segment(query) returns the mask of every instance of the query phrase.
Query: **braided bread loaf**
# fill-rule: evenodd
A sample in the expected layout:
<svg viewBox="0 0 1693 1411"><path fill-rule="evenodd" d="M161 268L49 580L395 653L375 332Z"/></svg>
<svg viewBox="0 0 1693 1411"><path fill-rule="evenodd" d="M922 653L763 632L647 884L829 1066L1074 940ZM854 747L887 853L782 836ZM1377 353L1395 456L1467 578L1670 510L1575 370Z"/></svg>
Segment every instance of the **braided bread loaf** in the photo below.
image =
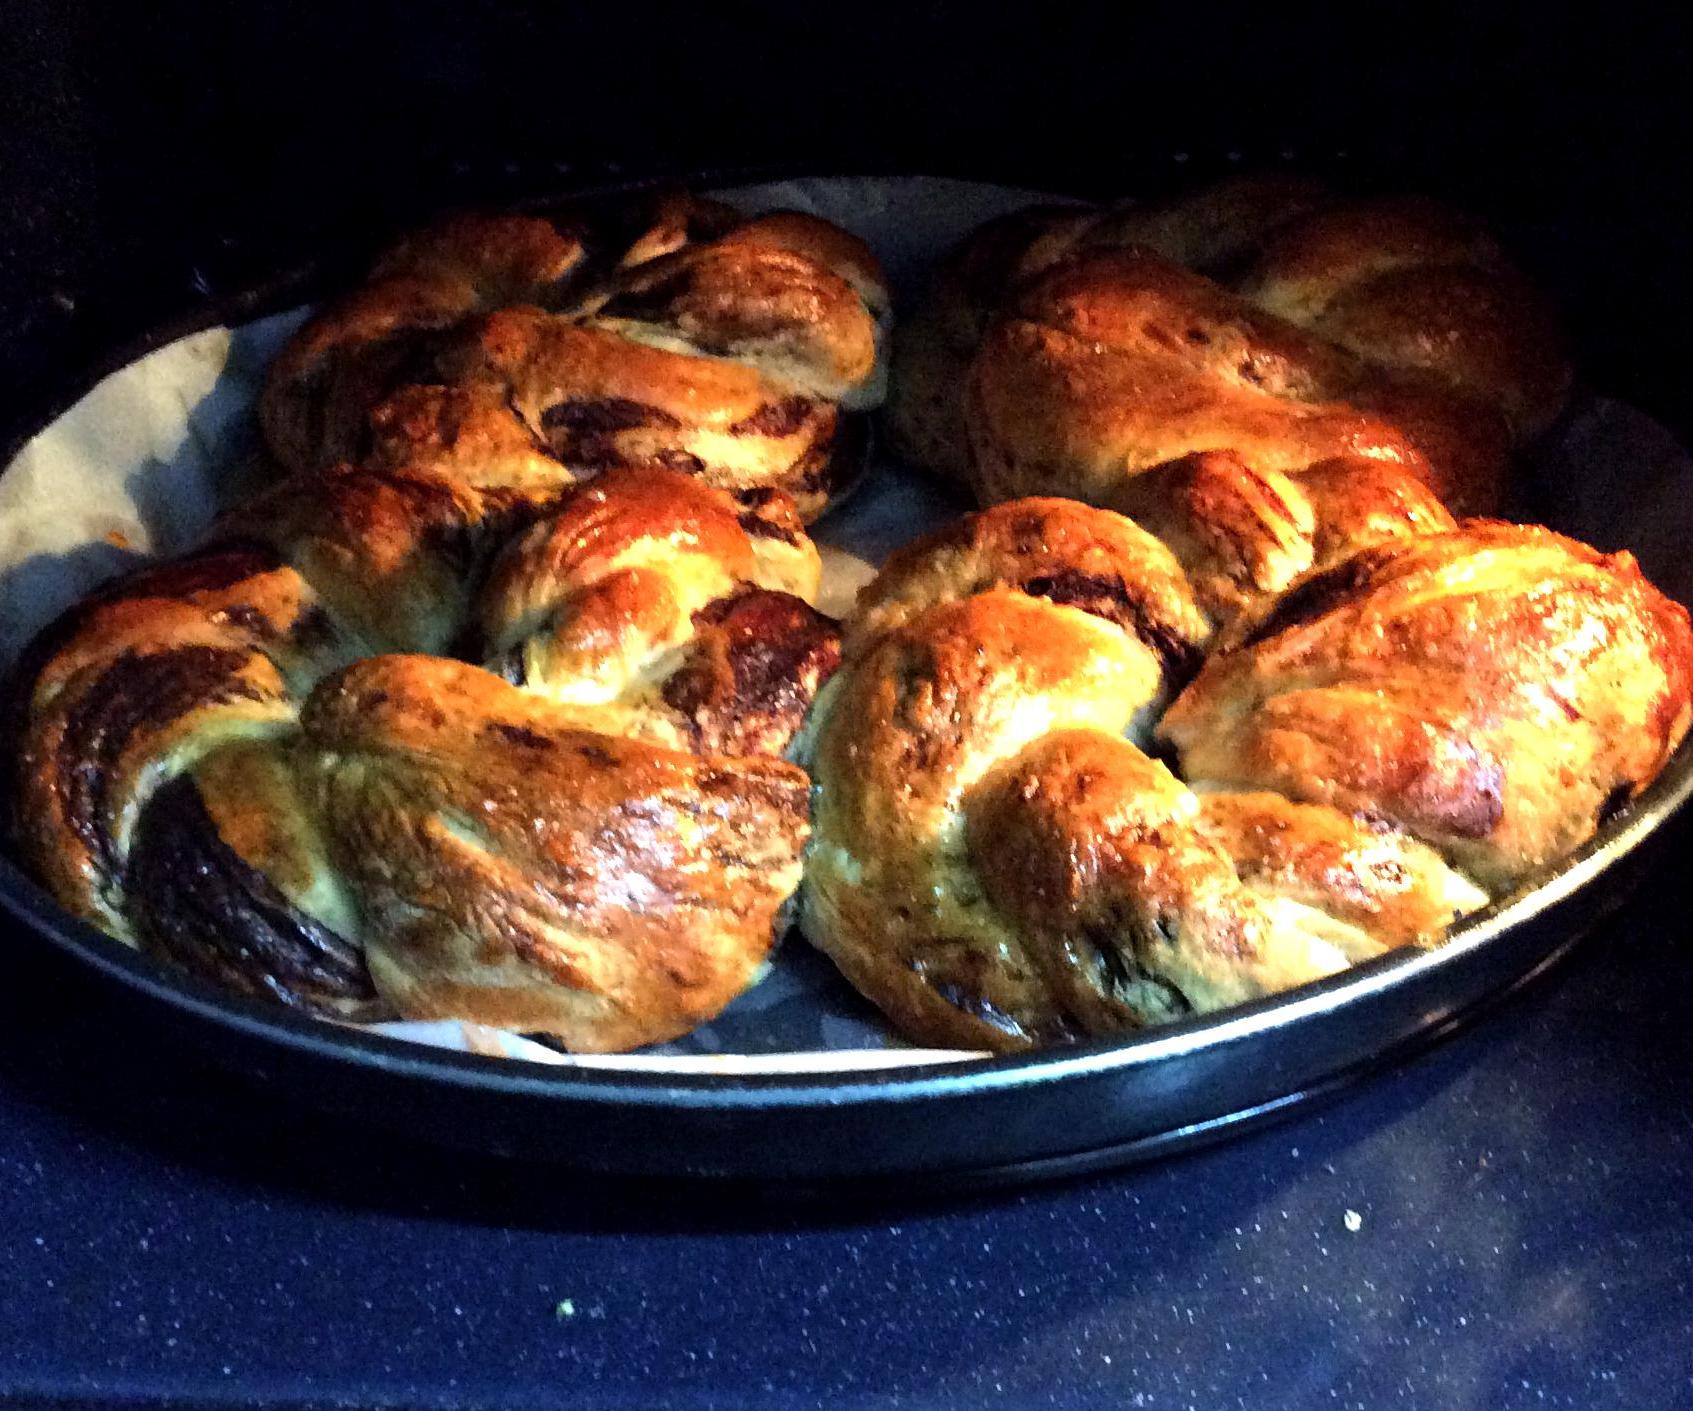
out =
<svg viewBox="0 0 1693 1411"><path fill-rule="evenodd" d="M1511 449L1545 430L1563 402L1569 380L1555 326L1540 300L1475 224L1423 200L1343 203L1305 182L1257 179L1236 182L1156 208L1036 208L1004 218L969 237L944 263L927 303L905 326L889 422L905 455L970 483L985 502L1051 492L1114 506L1134 476L1197 451L1228 450L1244 456L1256 472L1293 473L1342 455L1402 466L1458 511L1489 511L1501 504Z"/></svg>
<svg viewBox="0 0 1693 1411"><path fill-rule="evenodd" d="M67 908L113 935L239 990L338 1018L460 1017L550 1034L576 1049L626 1048L679 1035L715 1013L758 974L798 880L807 824L807 778L782 757L837 649L834 625L810 608L820 564L789 500L772 490L750 506L674 470L620 468L578 487L561 466L550 488L495 461L480 481L472 458L444 454L393 470L371 465L293 476L227 519L207 549L123 580L74 608L35 643L13 711L18 748L14 827L23 853ZM489 662L491 670L438 654L451 650Z"/></svg>
<svg viewBox="0 0 1693 1411"><path fill-rule="evenodd" d="M1651 589L1627 554L1607 557L1547 531L1497 523L1433 524L1354 553L1219 634L1173 552L1128 518L1070 501L1030 498L983 510L898 552L864 593L847 630L843 666L820 697L803 752L816 788L802 922L808 936L915 1041L1005 1049L1115 1031L1276 992L1403 943L1433 943L1450 923L1574 846L1655 775L1688 728L1693 649L1686 611ZM1186 784L1148 750L1172 745Z"/></svg>
<svg viewBox="0 0 1693 1411"><path fill-rule="evenodd" d="M813 217L784 212L749 221L719 202L669 197L585 215L458 217L404 241L379 260L365 286L311 318L276 359L258 409L268 444L290 475L225 519L207 550L119 583L74 609L35 644L12 713L20 744L14 814L21 849L69 909L113 934L250 993L342 1017L460 1017L548 1033L577 1049L624 1048L676 1036L715 1013L758 973L797 880L807 821L805 776L782 758L837 650L835 626L813 609L821 563L802 526L864 449L851 417L880 401L887 301L875 261L857 240Z"/></svg>
<svg viewBox="0 0 1693 1411"><path fill-rule="evenodd" d="M355 459L403 463L421 454L501 461L515 478L531 474L538 459L582 478L616 466L668 466L733 491L785 490L810 519L863 456L863 433L850 418L882 400L888 300L876 262L859 241L825 222L791 211L747 221L726 205L691 197L668 197L646 207L608 209L596 218L458 217L403 242L380 259L364 287L313 317L278 357L260 405L261 422L276 458L296 473Z"/></svg>
<svg viewBox="0 0 1693 1411"><path fill-rule="evenodd" d="M803 744L816 800L801 925L913 1040L1005 1049L1111 1032L1272 993L1404 943L1435 943L1449 924L1573 848L1655 776L1688 729L1693 651L1687 612L1647 584L1629 555L1605 556L1554 533L1451 514L1501 500L1509 450L1546 430L1570 380L1547 312L1477 227L1424 201L1342 204L1310 183L1251 180L1153 208L1034 207L987 224L943 261L925 307L903 328L889 421L906 456L965 481L989 507L894 554L848 621L843 668L824 690Z"/></svg>

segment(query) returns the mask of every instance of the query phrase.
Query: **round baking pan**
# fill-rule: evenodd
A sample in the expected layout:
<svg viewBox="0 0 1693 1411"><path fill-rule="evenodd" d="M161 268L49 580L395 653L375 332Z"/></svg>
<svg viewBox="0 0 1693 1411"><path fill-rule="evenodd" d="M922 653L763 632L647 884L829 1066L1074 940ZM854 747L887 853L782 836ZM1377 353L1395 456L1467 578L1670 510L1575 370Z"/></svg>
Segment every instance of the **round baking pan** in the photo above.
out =
<svg viewBox="0 0 1693 1411"><path fill-rule="evenodd" d="M0 856L0 905L22 931L72 956L109 984L167 1041L185 1044L223 1069L284 1097L441 1143L619 1173L795 1180L894 1176L950 1180L1023 1179L1132 1161L1208 1140L1334 1091L1446 1031L1557 959L1644 875L1663 827L1693 793L1692 741L1679 750L1659 779L1580 850L1521 891L1462 921L1437 951L1400 950L1286 994L1115 1040L1018 1056L848 1071L730 1074L561 1067L448 1051L308 1018L217 990L117 943L72 917L10 859ZM44 401L6 437L5 459L105 371L184 334L302 301L314 291L308 272L242 288L112 354L80 384ZM700 176L697 185L724 185L762 173Z"/></svg>

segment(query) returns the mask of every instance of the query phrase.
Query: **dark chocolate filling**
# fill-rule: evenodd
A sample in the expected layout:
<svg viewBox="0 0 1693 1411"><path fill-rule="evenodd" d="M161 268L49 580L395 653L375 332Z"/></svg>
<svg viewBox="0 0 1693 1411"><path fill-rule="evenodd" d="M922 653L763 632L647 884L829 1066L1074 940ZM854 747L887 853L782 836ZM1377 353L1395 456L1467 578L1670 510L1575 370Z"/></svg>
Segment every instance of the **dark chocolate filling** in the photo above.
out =
<svg viewBox="0 0 1693 1411"><path fill-rule="evenodd" d="M57 751L57 781L70 827L110 880L121 865L106 825L109 789L133 735L149 724L160 725L187 713L234 701L263 699L259 691L236 676L249 657L243 651L194 646L147 654L125 653L109 664L94 687L84 692L67 717Z"/></svg>
<svg viewBox="0 0 1693 1411"><path fill-rule="evenodd" d="M696 750L732 754L782 754L801 725L818 689L840 663L838 624L793 595L748 587L707 605L693 616L698 636L688 660L666 683L662 693L666 703L686 717Z"/></svg>
<svg viewBox="0 0 1693 1411"><path fill-rule="evenodd" d="M1392 564L1393 557L1364 551L1329 568L1310 575L1281 597L1269 613L1255 625L1239 644L1239 649L1250 648L1292 628L1313 622L1329 611L1353 599L1354 595L1367 588L1378 572Z"/></svg>
<svg viewBox="0 0 1693 1411"><path fill-rule="evenodd" d="M290 902L268 878L233 851L222 839L192 779L184 776L159 789L142 817L129 868L130 913L145 947L182 969L241 993L314 1014L367 1022L390 1016L391 1011L377 995L359 947Z"/></svg>
<svg viewBox="0 0 1693 1411"><path fill-rule="evenodd" d="M1158 656L1166 675L1176 682L1184 681L1197 671L1201 661L1200 648L1172 625L1155 616L1145 601L1127 587L1120 575L1094 575L1067 568L1033 578L1020 585L1028 594L1087 612L1129 631Z"/></svg>
<svg viewBox="0 0 1693 1411"><path fill-rule="evenodd" d="M730 434L738 436L753 435L781 438L792 436L801 430L813 414L818 404L805 397L793 396L766 403L755 413L731 425L728 429Z"/></svg>

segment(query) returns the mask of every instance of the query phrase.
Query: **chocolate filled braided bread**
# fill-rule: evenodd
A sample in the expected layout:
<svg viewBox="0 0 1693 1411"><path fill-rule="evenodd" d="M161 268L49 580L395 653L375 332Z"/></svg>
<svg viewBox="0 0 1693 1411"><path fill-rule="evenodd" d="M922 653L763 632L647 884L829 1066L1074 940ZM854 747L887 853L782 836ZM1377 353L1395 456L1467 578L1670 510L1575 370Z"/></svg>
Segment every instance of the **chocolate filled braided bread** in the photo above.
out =
<svg viewBox="0 0 1693 1411"><path fill-rule="evenodd" d="M1308 181L1253 178L1152 207L1035 206L987 224L945 257L899 348L889 422L906 456L966 482L989 508L894 554L848 621L844 666L822 695L806 741L817 797L803 914L806 931L913 1039L1006 1048L1110 1033L1271 993L1400 944L1435 944L1452 922L1566 854L1656 775L1687 731L1693 647L1686 611L1649 586L1628 554L1607 556L1543 529L1452 516L1500 503L1511 451L1547 429L1570 382L1554 325L1538 298L1475 223L1422 200L1344 202Z"/></svg>
<svg viewBox="0 0 1693 1411"><path fill-rule="evenodd" d="M1626 802L1659 772L1688 727L1690 676L1687 612L1651 587L1629 554L1605 555L1543 528L1470 520L1453 530L1379 545L1305 578L1210 659L1160 723L1191 779L1274 789L1288 796L1362 812L1423 837L1488 887L1504 891L1586 839L1599 818Z"/></svg>
<svg viewBox="0 0 1693 1411"><path fill-rule="evenodd" d="M1343 455L1404 467L1459 512L1491 511L1503 502L1512 449L1542 432L1559 410L1570 382L1557 329L1542 301L1476 223L1421 199L1346 202L1306 181L1259 178L1238 181L1154 207L1040 207L988 224L944 260L928 299L906 324L889 420L897 442L909 458L969 482L984 503L1029 494L1067 494L1112 507L1141 473L1197 452L1232 451L1258 472L1292 473Z"/></svg>
<svg viewBox="0 0 1693 1411"><path fill-rule="evenodd" d="M723 1007L762 967L797 879L808 824L805 776L783 756L838 652L835 624L814 610L821 562L802 526L864 452L864 413L882 399L888 302L876 260L846 232L798 212L747 218L717 201L670 195L543 215L459 215L401 241L377 261L364 285L311 316L274 362L258 408L265 440L288 475L220 521L207 549L110 586L48 629L21 670L10 719L19 744L12 814L19 847L68 908L116 936L249 993L340 1017L458 1017L542 1032L578 1049L630 1047L679 1035Z"/></svg>
<svg viewBox="0 0 1693 1411"><path fill-rule="evenodd" d="M1237 542L1337 560L1265 591L1248 572L1190 577L1174 549L1120 514L1060 499L1023 499L978 512L895 553L848 619L843 665L821 694L804 745L816 792L802 922L808 936L915 1041L1008 1049L1117 1032L1274 993L1401 944L1435 944L1450 924L1576 846L1655 775L1688 729L1693 643L1686 612L1647 584L1628 555L1605 556L1545 530L1486 521L1451 522L1434 504L1369 496L1338 518L1360 535L1353 545L1263 535L1290 522L1285 508L1221 503Z"/></svg>
<svg viewBox="0 0 1693 1411"><path fill-rule="evenodd" d="M713 1015L760 973L797 882L808 825L806 775L783 757L814 690L836 663L835 625L811 608L819 564L791 503L774 490L750 505L674 470L615 469L581 486L561 470L549 487L496 461L484 483L461 458L447 455L395 468L350 466L288 478L223 522L207 549L119 582L73 609L35 644L12 709L17 744L14 831L23 854L66 907L116 937L243 992L340 1019L457 1017L546 1034L577 1050L621 1049L677 1036Z"/></svg>
<svg viewBox="0 0 1693 1411"><path fill-rule="evenodd" d="M457 217L400 243L377 262L366 284L313 317L278 356L261 402L261 422L276 458L296 472L352 460L407 460L421 452L498 457L519 473L538 459L562 464L579 479L616 467L663 467L694 474L719 487L740 491L784 490L812 518L863 457L862 414L882 400L888 302L878 265L860 241L822 220L790 211L747 220L725 205L692 197L671 197L588 215Z"/></svg>

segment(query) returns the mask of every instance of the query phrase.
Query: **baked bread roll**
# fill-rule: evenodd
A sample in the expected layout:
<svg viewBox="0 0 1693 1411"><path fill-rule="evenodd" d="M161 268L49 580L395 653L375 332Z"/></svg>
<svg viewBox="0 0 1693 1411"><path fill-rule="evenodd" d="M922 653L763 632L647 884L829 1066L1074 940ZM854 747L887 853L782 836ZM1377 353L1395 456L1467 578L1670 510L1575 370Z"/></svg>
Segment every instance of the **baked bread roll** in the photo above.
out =
<svg viewBox="0 0 1693 1411"><path fill-rule="evenodd" d="M296 472L352 461L412 459L418 451L462 447L466 454L496 453L520 467L541 457L581 480L613 467L668 467L732 490L783 489L812 518L863 457L863 430L855 421L882 399L888 302L877 263L858 240L816 218L789 212L745 220L721 203L671 197L648 209L608 210L595 217L461 217L406 240L378 261L366 285L312 318L277 358L261 402L261 421L276 458Z"/></svg>
<svg viewBox="0 0 1693 1411"><path fill-rule="evenodd" d="M1380 545L1306 578L1209 661L1160 723L1189 779L1260 788L1377 817L1425 839L1493 891L1507 890L1590 836L1599 821L1654 779L1688 728L1692 639L1686 610L1651 588L1629 554L1606 555L1542 528L1471 520L1451 531Z"/></svg>
<svg viewBox="0 0 1693 1411"><path fill-rule="evenodd" d="M128 903L130 856L142 813L160 787L223 744L285 736L293 727L300 695L325 672L352 659L357 652L305 580L264 546L237 542L130 576L77 605L43 633L22 661L12 709L16 770L12 813L20 852L69 912L132 944L137 934Z"/></svg>
<svg viewBox="0 0 1693 1411"><path fill-rule="evenodd" d="M1234 450L1258 469L1295 473L1318 461L1350 454L1406 467L1455 508L1489 507L1501 500L1507 460L1502 427L1483 409L1470 408L1437 390L1393 382L1341 351L1158 256L1129 250L1093 253L1059 265L1016 294L989 330L972 363L965 391L965 418L972 449L972 482L984 502L1056 491L1110 506L1125 480L1185 455L1206 450Z"/></svg>
<svg viewBox="0 0 1693 1411"><path fill-rule="evenodd" d="M795 526L791 543L747 533L747 514L728 515L721 492L671 472L623 471L579 491L563 508L510 541L490 570L477 606L480 651L504 679L615 733L694 752L783 756L818 688L839 662L837 625L810 606L819 588L822 567L815 547Z"/></svg>
<svg viewBox="0 0 1693 1411"><path fill-rule="evenodd" d="M793 507L772 490L750 505L673 470L614 470L577 489L513 476L497 456L484 483L465 460L446 454L395 470L351 466L290 478L229 520L214 547L119 583L74 609L36 643L15 706L14 830L22 853L67 909L118 938L252 996L339 1018L450 1017L537 1031L580 1051L631 1047L678 1036L713 1015L760 972L797 883L808 824L806 774L783 758L814 691L836 663L835 625L811 608L819 564ZM441 653L482 655L494 671Z"/></svg>
<svg viewBox="0 0 1693 1411"><path fill-rule="evenodd" d="M863 449L863 413L881 398L888 305L878 265L856 239L813 217L784 212L750 221L718 202L672 197L559 216L459 216L401 242L377 262L366 285L309 320L275 362L259 410L268 444L291 474L220 521L208 548L97 593L42 636L20 674L11 717L19 747L12 814L20 849L67 908L115 936L243 992L338 1018L455 1017L536 1030L577 1049L625 1048L677 1036L716 1012L760 970L795 886L808 823L805 775L783 757L839 651L835 624L814 609L821 562L802 526Z"/></svg>
<svg viewBox="0 0 1693 1411"><path fill-rule="evenodd" d="M365 953L377 991L407 1016L461 1018L550 1035L575 1051L619 1050L676 1037L714 1015L756 977L770 951L781 907L799 882L808 784L802 771L776 758L692 754L576 724L580 717L477 668L438 657L369 658L320 685L306 705L302 727L333 857L360 903Z"/></svg>
<svg viewBox="0 0 1693 1411"><path fill-rule="evenodd" d="M1103 1034L1244 1001L1322 976L1399 943L1434 941L1454 918L1485 903L1484 892L1413 836L1325 805L1255 791L1197 794L1146 752L1159 710L1193 673L1214 631L1173 553L1125 517L1070 501L1033 499L986 509L897 553L863 595L848 628L844 665L821 693L802 753L814 776L814 826L801 913L805 934L915 1042L1007 1049Z"/></svg>
<svg viewBox="0 0 1693 1411"><path fill-rule="evenodd" d="M1343 202L1308 183L1255 178L1149 208L1039 208L985 226L948 257L902 339L888 424L907 457L970 483L983 501L1059 492L1114 506L1125 482L1148 469L1199 451L1236 451L1256 470L1289 473L1337 455L1359 454L1407 467L1458 512L1493 511L1503 502L1511 449L1541 433L1561 407L1570 379L1555 325L1542 301L1475 223L1422 200Z"/></svg>
<svg viewBox="0 0 1693 1411"><path fill-rule="evenodd" d="M1343 463L1317 472L1357 542L1325 547L1271 490L1242 493L1235 463L1198 458L1164 500L1224 528L1190 557L1215 570L1200 592L1169 547L1118 514L1062 500L1015 500L975 514L898 552L864 592L847 628L844 665L821 695L803 747L816 791L801 922L807 934L913 1041L1007 1049L1113 1033L1274 993L1402 944L1435 944L1450 924L1573 849L1656 775L1689 728L1693 643L1687 611L1650 587L1627 554L1606 556L1546 530L1477 520L1455 526L1413 490L1395 501ZM1283 591L1261 588L1288 556L1322 562ZM1146 751L1175 746L1169 766ZM1246 547L1228 560L1216 544Z"/></svg>

